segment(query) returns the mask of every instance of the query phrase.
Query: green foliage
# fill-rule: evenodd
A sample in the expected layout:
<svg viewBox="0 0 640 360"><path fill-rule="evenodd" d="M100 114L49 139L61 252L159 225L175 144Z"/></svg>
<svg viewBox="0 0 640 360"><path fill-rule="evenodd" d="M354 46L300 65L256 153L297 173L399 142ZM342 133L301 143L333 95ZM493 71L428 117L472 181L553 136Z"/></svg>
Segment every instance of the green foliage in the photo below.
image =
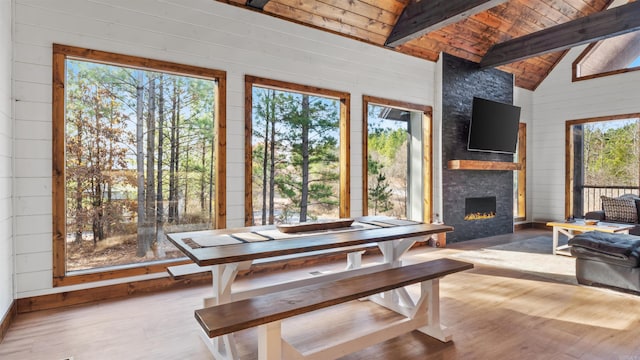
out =
<svg viewBox="0 0 640 360"><path fill-rule="evenodd" d="M284 222L294 216L294 211L298 212L302 220L305 216L302 201L309 206L309 217L314 218L332 212L339 202L338 194L339 172L339 106L337 101L324 98L282 91L253 87L253 99L252 140L253 148L253 189L254 211L258 211L257 204L262 204L263 195L274 201L274 206L282 213L286 213ZM275 183L273 192L269 187L271 175ZM275 170L273 175L269 171L272 165ZM303 201L303 195L307 193L307 202Z"/></svg>
<svg viewBox="0 0 640 360"><path fill-rule="evenodd" d="M368 206L372 211L372 215L377 215L393 209L393 204L391 200L393 191L390 186L385 174L381 171L384 167L380 162L373 160L369 155L368 162L369 178L372 180L368 189Z"/></svg>
<svg viewBox="0 0 640 360"><path fill-rule="evenodd" d="M377 152L388 159L394 159L398 151L407 140L407 130L400 128L394 130L386 128L388 129L376 129L373 133L369 133L368 138L368 143L369 149Z"/></svg>
<svg viewBox="0 0 640 360"><path fill-rule="evenodd" d="M613 121L583 125L584 137L584 159L585 183L590 185L627 186L637 186L639 174L639 153L640 143L639 139L640 123L636 120Z"/></svg>

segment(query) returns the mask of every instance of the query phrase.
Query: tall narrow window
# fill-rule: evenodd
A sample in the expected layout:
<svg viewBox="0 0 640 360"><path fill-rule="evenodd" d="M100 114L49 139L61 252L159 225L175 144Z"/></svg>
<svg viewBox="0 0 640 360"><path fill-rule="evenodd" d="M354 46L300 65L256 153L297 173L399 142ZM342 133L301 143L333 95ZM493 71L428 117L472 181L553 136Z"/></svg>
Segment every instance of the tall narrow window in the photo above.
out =
<svg viewBox="0 0 640 360"><path fill-rule="evenodd" d="M520 123L519 125L517 149L515 156L520 167L519 170L514 172L514 221L521 221L526 220L526 137L526 123Z"/></svg>
<svg viewBox="0 0 640 360"><path fill-rule="evenodd" d="M219 110L221 82L225 80L222 72L57 45L54 49L54 226L56 233L54 250L56 261L54 273L58 285L106 278L102 272L124 276L163 270L165 263L184 256L165 239L166 232L213 228L225 219L216 215L216 208L224 198L217 183L221 152L218 128L223 121Z"/></svg>
<svg viewBox="0 0 640 360"><path fill-rule="evenodd" d="M363 161L366 175L363 180L363 189L364 215L386 215L417 220L431 221L431 162L430 108L365 96L363 100L364 107L363 124L364 133L363 142L365 148Z"/></svg>
<svg viewBox="0 0 640 360"><path fill-rule="evenodd" d="M627 194L639 195L640 185L640 113L569 121L566 126L567 146L567 176L566 200L567 216L583 217L589 211L601 210L601 196L616 197Z"/></svg>
<svg viewBox="0 0 640 360"><path fill-rule="evenodd" d="M247 76L247 93L250 97L246 126L251 137L247 139L246 151L251 157L246 189L250 191L247 197L247 224L252 225L305 222L310 220L336 218L348 216L348 191L343 187L347 186L348 156L347 118L348 94Z"/></svg>

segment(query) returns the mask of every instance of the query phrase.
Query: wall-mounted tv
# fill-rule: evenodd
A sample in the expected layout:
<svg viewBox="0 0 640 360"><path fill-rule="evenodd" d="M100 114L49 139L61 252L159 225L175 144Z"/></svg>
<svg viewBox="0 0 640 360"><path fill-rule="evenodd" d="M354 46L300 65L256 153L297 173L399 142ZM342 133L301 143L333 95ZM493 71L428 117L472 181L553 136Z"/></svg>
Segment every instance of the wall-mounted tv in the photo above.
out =
<svg viewBox="0 0 640 360"><path fill-rule="evenodd" d="M471 123L470 124L468 142L468 150L473 151L479 151L505 153L515 154L518 135L520 112L520 107L512 105L475 97L474 96L473 102Z"/></svg>

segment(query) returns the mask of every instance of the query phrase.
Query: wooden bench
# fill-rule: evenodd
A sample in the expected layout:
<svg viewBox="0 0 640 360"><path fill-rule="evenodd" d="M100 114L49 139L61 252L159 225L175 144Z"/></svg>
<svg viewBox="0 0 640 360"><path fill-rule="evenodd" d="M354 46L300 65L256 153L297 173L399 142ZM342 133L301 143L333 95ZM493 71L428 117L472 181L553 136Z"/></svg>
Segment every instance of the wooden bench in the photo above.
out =
<svg viewBox="0 0 640 360"><path fill-rule="evenodd" d="M307 359L325 359L336 358L411 331L417 329L442 341L448 341L452 338L439 323L439 278L449 274L474 268L472 264L450 259L439 259L413 265L398 267L361 275L313 284L201 309L195 311L195 317L202 327L209 347L216 359L236 359L235 346L230 346L234 341L231 333L258 326L258 348L260 359L279 359L284 358ZM365 298L402 313L406 317L396 323L355 338L346 337L343 342L302 354L281 337L281 320L350 301ZM402 287L421 282L420 298L414 303L407 293L394 293L394 291L405 291ZM401 299L402 304L398 304L397 299Z"/></svg>

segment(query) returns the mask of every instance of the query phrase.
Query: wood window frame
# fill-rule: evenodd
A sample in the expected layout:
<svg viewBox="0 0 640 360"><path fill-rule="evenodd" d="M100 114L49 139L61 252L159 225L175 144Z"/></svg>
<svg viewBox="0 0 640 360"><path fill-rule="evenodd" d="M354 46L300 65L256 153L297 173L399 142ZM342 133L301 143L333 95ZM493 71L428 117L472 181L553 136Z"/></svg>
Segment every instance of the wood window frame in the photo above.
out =
<svg viewBox="0 0 640 360"><path fill-rule="evenodd" d="M575 160L573 154L574 143L572 133L572 127L576 125L582 125L590 123L633 118L640 118L640 113L632 113L628 114L624 114L581 119L569 120L565 122L565 218L570 217L573 213L573 207L574 199L573 195L574 181L575 180L573 176L574 172Z"/></svg>
<svg viewBox="0 0 640 360"><path fill-rule="evenodd" d="M339 179L340 193L339 218L350 218L350 101L350 93L294 83L249 75L245 75L245 226L251 226L253 209L252 194L252 146L251 142L252 136L252 114L253 106L252 89L253 85L276 90L294 92L317 96L322 96L339 100L340 104L340 118L339 122L340 142L340 172Z"/></svg>
<svg viewBox="0 0 640 360"><path fill-rule="evenodd" d="M518 140L517 163L519 164L519 168L517 172L517 182L518 186L517 193L517 200L518 204L517 213L514 220L521 221L526 220L526 147L527 136L526 131L527 130L526 123L519 123Z"/></svg>
<svg viewBox="0 0 640 360"><path fill-rule="evenodd" d="M52 182L53 278L53 287L64 286L162 272L169 266L192 262L188 260L170 260L147 263L121 265L106 268L80 272L69 276L66 271L66 241L65 180L65 86L66 60L71 59L168 73L172 74L210 79L217 81L215 131L215 187L216 205L213 218L215 228L226 228L226 72L218 70L102 51L58 44L53 44L52 117Z"/></svg>
<svg viewBox="0 0 640 360"><path fill-rule="evenodd" d="M363 208L362 212L364 216L368 215L368 128L368 106L372 104L390 107L410 111L423 113L422 140L423 138L423 176L423 221L429 223L433 222L433 173L432 169L433 149L433 124L432 116L433 110L431 106L421 105L412 103L365 95L362 96L362 150L363 172L362 176L363 196ZM425 144L425 139L430 140Z"/></svg>

